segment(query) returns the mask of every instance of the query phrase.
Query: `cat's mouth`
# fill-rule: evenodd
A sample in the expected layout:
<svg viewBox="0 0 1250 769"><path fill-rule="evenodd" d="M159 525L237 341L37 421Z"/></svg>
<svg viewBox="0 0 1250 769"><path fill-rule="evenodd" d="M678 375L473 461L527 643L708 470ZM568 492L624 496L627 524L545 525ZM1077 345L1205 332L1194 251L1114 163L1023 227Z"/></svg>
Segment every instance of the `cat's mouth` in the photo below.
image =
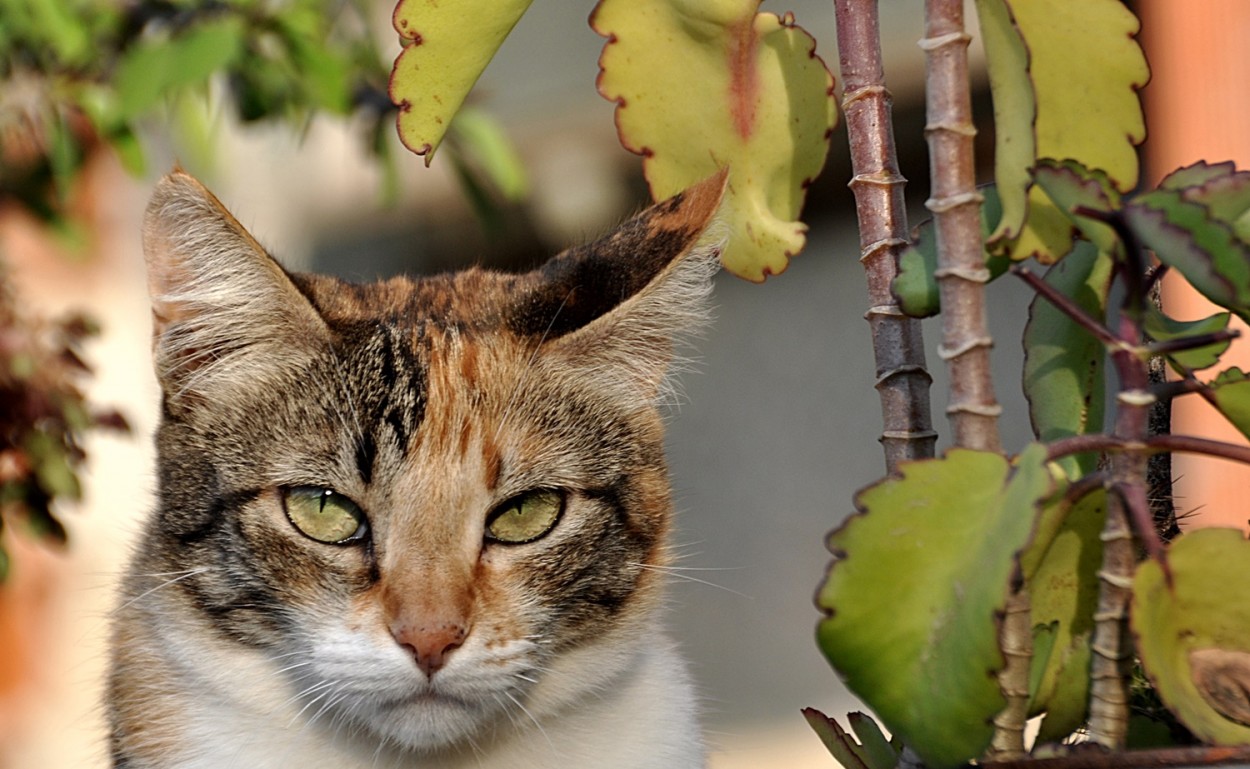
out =
<svg viewBox="0 0 1250 769"><path fill-rule="evenodd" d="M467 699L439 690L427 687L420 690L385 702L384 707L391 709L398 709L414 707L425 708L455 708L463 710L479 710L479 706Z"/></svg>

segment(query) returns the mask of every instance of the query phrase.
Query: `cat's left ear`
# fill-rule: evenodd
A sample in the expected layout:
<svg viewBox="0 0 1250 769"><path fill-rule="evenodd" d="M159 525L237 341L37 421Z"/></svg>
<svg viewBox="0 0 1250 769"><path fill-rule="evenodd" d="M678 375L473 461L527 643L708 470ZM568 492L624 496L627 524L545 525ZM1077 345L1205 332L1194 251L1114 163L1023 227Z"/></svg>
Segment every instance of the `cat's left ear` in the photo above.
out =
<svg viewBox="0 0 1250 769"><path fill-rule="evenodd" d="M652 399L662 390L673 354L674 339L697 330L708 321L712 278L720 266L721 239L716 236L714 222L726 186L727 174L724 170L679 194L648 209L596 242L562 252L526 278L508 319L515 331L539 339L543 353L563 356L568 361L590 366L609 380L644 398Z"/></svg>

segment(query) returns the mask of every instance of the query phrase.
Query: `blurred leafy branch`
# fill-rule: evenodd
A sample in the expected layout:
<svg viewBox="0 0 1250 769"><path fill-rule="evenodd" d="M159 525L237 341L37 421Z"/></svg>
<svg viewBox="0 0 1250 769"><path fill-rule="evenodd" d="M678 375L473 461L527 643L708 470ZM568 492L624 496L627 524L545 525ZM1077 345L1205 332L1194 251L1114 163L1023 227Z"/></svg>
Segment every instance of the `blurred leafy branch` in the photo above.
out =
<svg viewBox="0 0 1250 769"><path fill-rule="evenodd" d="M72 184L90 156L103 145L112 148L130 171L141 174L147 161L143 138L156 139L159 132L195 132L213 98L221 99L244 123L271 121L301 127L317 112L364 117L375 151L385 153L385 117L394 109L385 93L386 71L369 24L367 4L356 0L226 0L142 0L133 3L108 0L0 0L0 151L0 202L20 205L50 224L64 226L64 206Z"/></svg>

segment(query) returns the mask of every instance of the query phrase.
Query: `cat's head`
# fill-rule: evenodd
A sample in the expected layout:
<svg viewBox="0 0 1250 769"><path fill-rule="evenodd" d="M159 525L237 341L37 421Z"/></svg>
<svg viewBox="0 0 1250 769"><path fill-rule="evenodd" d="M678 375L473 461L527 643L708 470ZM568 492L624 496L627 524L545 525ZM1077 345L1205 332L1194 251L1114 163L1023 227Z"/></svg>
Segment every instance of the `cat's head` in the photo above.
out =
<svg viewBox="0 0 1250 769"><path fill-rule="evenodd" d="M198 181L178 172L160 182L146 217L145 242L155 322L154 354L164 399L159 439L160 502L144 565L186 574L159 591L163 607L184 617L162 631L206 667L230 666L234 654L266 659L281 682L279 698L325 723L349 723L411 748L433 748L467 738L521 706L538 718L611 683L653 629L672 515L657 402L663 398L675 337L703 323L717 248L704 242L725 181L719 176L653 207L595 243L564 252L530 274L508 275L476 270L443 276L354 285L330 277L286 273Z"/></svg>

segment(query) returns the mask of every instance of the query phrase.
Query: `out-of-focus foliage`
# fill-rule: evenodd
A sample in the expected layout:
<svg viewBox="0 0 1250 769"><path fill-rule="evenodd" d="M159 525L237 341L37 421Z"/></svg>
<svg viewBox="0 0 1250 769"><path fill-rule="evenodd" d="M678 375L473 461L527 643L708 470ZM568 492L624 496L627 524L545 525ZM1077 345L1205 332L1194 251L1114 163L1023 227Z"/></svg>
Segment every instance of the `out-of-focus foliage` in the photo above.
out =
<svg viewBox="0 0 1250 769"><path fill-rule="evenodd" d="M374 148L383 149L384 116L393 109L385 93L386 71L376 47L363 0L143 0L121 3L110 0L0 0L0 202L16 202L49 223L64 225L64 203L74 179L92 153L105 145L114 149L131 171L140 172L146 167L143 137L166 125L187 136L196 132L194 122L206 120L206 103L225 103L242 122L283 121L299 128L317 111L343 115L358 111L371 120Z"/></svg>
<svg viewBox="0 0 1250 769"><path fill-rule="evenodd" d="M97 331L91 321L79 315L56 322L41 322L21 315L2 272L0 272L0 526L18 521L36 535L54 542L64 542L67 535L52 506L55 499L77 500L81 493L76 469L84 457L81 442L85 430L97 427L126 430L126 422L117 412L93 412L87 404L79 385L90 371L80 355L80 343ZM8 558L0 548L0 581L8 571Z"/></svg>

